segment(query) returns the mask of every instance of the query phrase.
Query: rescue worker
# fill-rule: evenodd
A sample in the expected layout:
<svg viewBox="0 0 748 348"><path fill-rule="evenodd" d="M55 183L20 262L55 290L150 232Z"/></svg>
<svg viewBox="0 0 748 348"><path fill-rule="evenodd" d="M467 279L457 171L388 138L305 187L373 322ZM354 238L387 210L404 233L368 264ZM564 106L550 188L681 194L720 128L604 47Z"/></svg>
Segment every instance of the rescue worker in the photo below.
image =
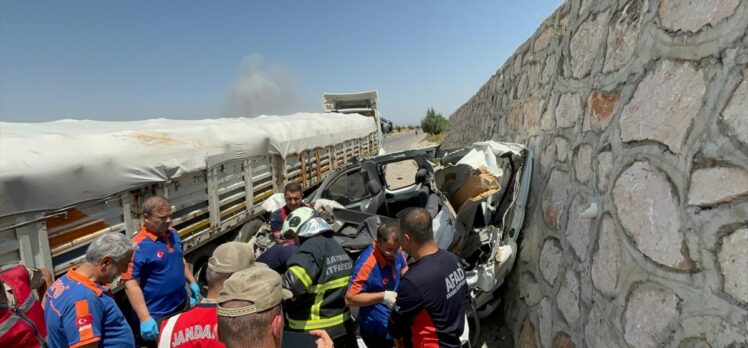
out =
<svg viewBox="0 0 748 348"><path fill-rule="evenodd" d="M377 231L377 239L373 244L363 251L357 260L348 287L345 298L347 305L360 307L357 318L360 329L360 334L367 347L395 347L392 339L388 337L387 325L391 309L395 303L397 295L396 291L402 273L407 270L406 260L400 249L397 226L384 223L380 225Z"/></svg>
<svg viewBox="0 0 748 348"><path fill-rule="evenodd" d="M299 207L311 207L311 206L303 202L303 190L300 184L293 182L287 184L284 189L284 193L285 205L279 209L272 212L270 218L271 231L276 241L280 241L282 235L282 231L283 224L289 214Z"/></svg>
<svg viewBox="0 0 748 348"><path fill-rule="evenodd" d="M283 330L284 324L282 309L282 301L292 298L291 292L283 288L280 275L259 262L246 269L235 273L224 283L224 287L220 292L218 308L218 323L220 339L229 348L257 347L262 348L280 348L283 342L284 334ZM315 342L316 348L333 348L332 341L324 330L313 330L308 333L316 338Z"/></svg>
<svg viewBox="0 0 748 348"><path fill-rule="evenodd" d="M20 263L3 266L0 270L0 347L20 346L25 347L44 347L46 343L47 333L42 306L38 300L44 297L44 293L51 282L51 274L45 269L39 269L27 267Z"/></svg>
<svg viewBox="0 0 748 348"><path fill-rule="evenodd" d="M224 347L224 344L219 341L217 335L217 303L219 293L223 287L224 281L234 273L247 268L254 264L254 252L249 244L238 242L228 242L217 246L207 264L206 277L208 284L208 292L199 304L187 311L175 315L166 320L162 321L158 347Z"/></svg>
<svg viewBox="0 0 748 348"><path fill-rule="evenodd" d="M127 266L132 256L135 244L123 234L112 232L107 232L96 238L89 246L86 252L84 262L76 268L70 270L49 287L46 293L44 308L44 315L47 327L49 347L134 347L135 343L133 332L109 291L107 285L116 279Z"/></svg>
<svg viewBox="0 0 748 348"><path fill-rule="evenodd" d="M403 276L398 287L396 304L391 314L388 328L398 347L460 348L460 337L464 329L466 302L468 291L463 268L459 259L456 255L438 248L433 238L432 219L428 211L422 208L412 208L399 218L399 225L402 248L415 260Z"/></svg>
<svg viewBox="0 0 748 348"><path fill-rule="evenodd" d="M283 233L280 241L261 254L257 259L257 261L265 264L270 268L280 274L287 272L287 263L291 256L297 252L299 243L298 238L295 234L289 231L290 232Z"/></svg>
<svg viewBox="0 0 748 348"><path fill-rule="evenodd" d="M296 331L308 331L316 329L325 329L333 339L336 348L356 347L355 335L349 309L345 306L344 295L353 267L352 261L340 245L333 237L332 227L315 213L312 208L302 207L293 211L284 222L283 230L298 235L300 242L299 251L288 260L288 270L283 276L283 287L292 291L295 298L286 310L289 329Z"/></svg>
<svg viewBox="0 0 748 348"><path fill-rule="evenodd" d="M122 274L128 299L139 322L139 335L142 340L155 343L159 330L158 321L199 302L201 296L199 288L186 261L183 257L182 242L176 230L171 228L172 218L172 210L170 202L164 197L154 196L145 200L143 207L143 227L132 239L138 246L126 271ZM190 297L187 301L186 282L189 282Z"/></svg>

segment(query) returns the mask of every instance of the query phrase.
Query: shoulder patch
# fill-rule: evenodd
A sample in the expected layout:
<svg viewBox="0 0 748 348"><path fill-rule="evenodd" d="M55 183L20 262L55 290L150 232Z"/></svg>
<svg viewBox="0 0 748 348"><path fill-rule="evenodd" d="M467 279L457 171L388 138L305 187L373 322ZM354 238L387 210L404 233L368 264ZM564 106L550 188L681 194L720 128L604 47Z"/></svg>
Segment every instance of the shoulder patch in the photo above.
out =
<svg viewBox="0 0 748 348"><path fill-rule="evenodd" d="M79 341L84 341L90 339L94 337L93 324L92 326L93 319L90 313L89 308L89 302L86 300L80 300L75 302L76 314L76 327L78 328L79 336Z"/></svg>

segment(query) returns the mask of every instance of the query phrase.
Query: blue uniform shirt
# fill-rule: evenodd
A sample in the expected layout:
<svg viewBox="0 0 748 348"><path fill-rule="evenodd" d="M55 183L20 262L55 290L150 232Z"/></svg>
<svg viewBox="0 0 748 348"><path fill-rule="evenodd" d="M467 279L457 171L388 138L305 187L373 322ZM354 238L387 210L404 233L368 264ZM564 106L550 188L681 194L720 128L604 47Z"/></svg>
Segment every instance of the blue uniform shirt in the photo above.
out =
<svg viewBox="0 0 748 348"><path fill-rule="evenodd" d="M402 269L407 265L402 251L398 253L394 261L388 261L376 246L376 241L358 257L347 291L347 295L356 295L360 293L372 293L397 290ZM387 333L387 326L390 310L383 302L370 306L360 307L357 320L362 331L383 335Z"/></svg>
<svg viewBox="0 0 748 348"><path fill-rule="evenodd" d="M49 347L77 347L96 342L102 347L134 347L135 343L133 333L124 316L112 298L107 288L97 284L71 269L67 274L58 279L47 291L44 312L48 335L47 340Z"/></svg>
<svg viewBox="0 0 748 348"><path fill-rule="evenodd" d="M184 272L182 242L176 230L170 229L165 237L160 237L143 227L132 239L139 246L133 256L127 271L121 275L124 281L136 278L140 278L140 284L149 313L155 319L167 316L181 309L187 295L185 286L186 280Z"/></svg>

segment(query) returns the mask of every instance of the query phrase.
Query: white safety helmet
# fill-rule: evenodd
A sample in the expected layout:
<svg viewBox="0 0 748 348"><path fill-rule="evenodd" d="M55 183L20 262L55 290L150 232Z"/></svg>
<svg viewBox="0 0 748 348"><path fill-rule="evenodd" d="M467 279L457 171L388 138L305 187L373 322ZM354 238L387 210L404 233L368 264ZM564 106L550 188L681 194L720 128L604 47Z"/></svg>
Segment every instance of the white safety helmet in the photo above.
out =
<svg viewBox="0 0 748 348"><path fill-rule="evenodd" d="M326 222L322 218L318 217L313 209L308 207L299 207L289 214L283 224L282 229L284 235L294 234L302 238L309 238L327 231L332 230L332 227Z"/></svg>

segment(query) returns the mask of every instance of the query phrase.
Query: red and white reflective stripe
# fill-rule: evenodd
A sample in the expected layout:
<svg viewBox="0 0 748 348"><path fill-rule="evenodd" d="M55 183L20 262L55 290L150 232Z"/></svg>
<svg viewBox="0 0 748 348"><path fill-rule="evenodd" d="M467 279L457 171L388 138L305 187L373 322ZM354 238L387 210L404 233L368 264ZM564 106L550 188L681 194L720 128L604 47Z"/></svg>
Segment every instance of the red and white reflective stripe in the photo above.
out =
<svg viewBox="0 0 748 348"><path fill-rule="evenodd" d="M181 315L181 313L168 319L160 335L158 347L171 347L171 341L174 328L178 320Z"/></svg>

